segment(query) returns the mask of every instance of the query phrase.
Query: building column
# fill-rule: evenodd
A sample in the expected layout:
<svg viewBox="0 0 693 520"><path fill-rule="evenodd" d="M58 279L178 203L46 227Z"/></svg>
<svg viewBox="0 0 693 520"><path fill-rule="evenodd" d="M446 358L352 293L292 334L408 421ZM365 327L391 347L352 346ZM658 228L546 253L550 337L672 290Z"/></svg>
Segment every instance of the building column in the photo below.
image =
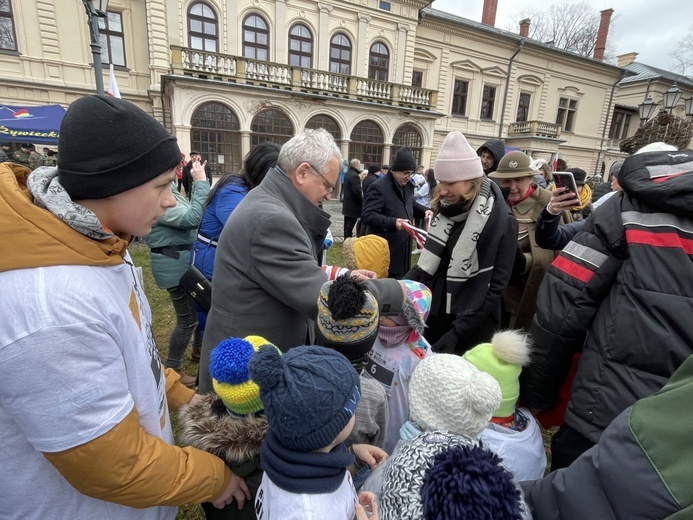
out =
<svg viewBox="0 0 693 520"><path fill-rule="evenodd" d="M249 152L251 148L251 138L252 130L240 130L241 138L241 157L244 158Z"/></svg>
<svg viewBox="0 0 693 520"><path fill-rule="evenodd" d="M288 54L287 50L288 40L288 29L286 26L286 0L276 0L275 4L274 29L274 55L269 57L269 61L272 61L282 63L288 62Z"/></svg>
<svg viewBox="0 0 693 520"><path fill-rule="evenodd" d="M348 160L346 161L350 161L349 152L349 146L352 140L348 139L342 139L339 144L340 149L342 154L342 158Z"/></svg>
<svg viewBox="0 0 693 520"><path fill-rule="evenodd" d="M403 84L405 83L405 73L406 55L408 44L407 38L410 27L408 24L398 23L398 35L396 53L396 61L393 81L394 83Z"/></svg>
<svg viewBox="0 0 693 520"><path fill-rule="evenodd" d="M382 167L382 164L387 164L391 166L389 163L391 154L392 143L384 143L383 148L383 156L381 165Z"/></svg>
<svg viewBox="0 0 693 520"><path fill-rule="evenodd" d="M319 40L317 43L317 47L314 51L314 55L318 55L317 69L324 71L329 71L330 40L329 19L330 14L334 9L332 5L331 5L320 2L318 3L319 13L319 19L318 30Z"/></svg>
<svg viewBox="0 0 693 520"><path fill-rule="evenodd" d="M174 125L174 134L177 139L180 150L185 153L187 158L192 148L192 144L191 125Z"/></svg>
<svg viewBox="0 0 693 520"><path fill-rule="evenodd" d="M237 15L239 8L237 0L226 0L226 11L225 16L227 25L226 30L226 35L228 54L237 56L243 53L238 47L242 40L242 24L243 20L238 20ZM233 13L233 15L228 15L228 13Z"/></svg>
<svg viewBox="0 0 693 520"><path fill-rule="evenodd" d="M363 13L358 13L358 30L356 46L353 53L356 58L355 63L355 70L352 75L364 78L368 77L368 69L369 53L367 33L368 28L368 24L371 20L371 16ZM365 56L365 59L359 59L358 56Z"/></svg>

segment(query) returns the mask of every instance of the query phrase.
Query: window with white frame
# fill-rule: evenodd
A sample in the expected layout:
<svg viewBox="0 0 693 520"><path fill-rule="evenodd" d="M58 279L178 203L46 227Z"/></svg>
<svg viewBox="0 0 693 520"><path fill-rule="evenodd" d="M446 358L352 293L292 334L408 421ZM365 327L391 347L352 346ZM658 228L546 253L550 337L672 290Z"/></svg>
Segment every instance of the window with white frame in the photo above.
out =
<svg viewBox="0 0 693 520"><path fill-rule="evenodd" d="M529 117L529 113L531 98L531 94L526 92L521 92L519 97L517 113L516 118L516 122L524 122L528 121Z"/></svg>
<svg viewBox="0 0 693 520"><path fill-rule="evenodd" d="M218 52L218 27L216 14L209 6L200 2L192 4L188 12L188 32L189 46L194 49L211 52Z"/></svg>
<svg viewBox="0 0 693 520"><path fill-rule="evenodd" d="M577 100L561 97L559 100L559 105L556 120L556 124L561 126L563 131L570 132L574 132L575 118L577 110Z"/></svg>
<svg viewBox="0 0 693 520"><path fill-rule="evenodd" d="M126 65L123 23L121 13L108 11L105 18L98 17L100 43L101 47L101 61L105 64L111 64L124 67Z"/></svg>
<svg viewBox="0 0 693 520"><path fill-rule="evenodd" d="M483 89L481 109L480 116L481 119L493 119L494 110L496 94L496 87L489 85L484 85Z"/></svg>
<svg viewBox="0 0 693 520"><path fill-rule="evenodd" d="M304 24L296 24L291 28L289 36L289 65L307 68L312 68L313 47L313 37L309 29Z"/></svg>
<svg viewBox="0 0 693 520"><path fill-rule="evenodd" d="M452 115L465 116L466 114L467 98L468 94L469 82L455 78L454 85L451 112Z"/></svg>

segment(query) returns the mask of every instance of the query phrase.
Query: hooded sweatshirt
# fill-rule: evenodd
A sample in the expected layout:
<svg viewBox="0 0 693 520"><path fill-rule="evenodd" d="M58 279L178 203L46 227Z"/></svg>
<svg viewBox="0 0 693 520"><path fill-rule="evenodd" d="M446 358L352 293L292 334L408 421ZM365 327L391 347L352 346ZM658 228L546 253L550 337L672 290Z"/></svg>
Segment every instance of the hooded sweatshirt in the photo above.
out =
<svg viewBox="0 0 693 520"><path fill-rule="evenodd" d="M487 150L495 157L495 161L493 165L488 169L484 169L484 173L488 175L488 174L493 172L497 170L498 164L500 160L505 154L505 145L503 141L498 139L492 139L487 141L481 146L477 150L477 155L480 155L483 150Z"/></svg>
<svg viewBox="0 0 693 520"><path fill-rule="evenodd" d="M231 476L219 458L191 448L183 450L174 446L168 406L176 407L192 397L168 370L166 379L152 335L151 311L127 248L130 236L117 236L102 227L95 214L72 201L57 180L57 168L41 167L32 174L24 167L7 163L0 165L0 216L3 244L11 244L0 257L0 288L5 306L0 319L0 362L5 374L0 380L0 429L3 433L3 463L0 470L0 503L10 519L81 518L174 519L177 505L217 498Z"/></svg>

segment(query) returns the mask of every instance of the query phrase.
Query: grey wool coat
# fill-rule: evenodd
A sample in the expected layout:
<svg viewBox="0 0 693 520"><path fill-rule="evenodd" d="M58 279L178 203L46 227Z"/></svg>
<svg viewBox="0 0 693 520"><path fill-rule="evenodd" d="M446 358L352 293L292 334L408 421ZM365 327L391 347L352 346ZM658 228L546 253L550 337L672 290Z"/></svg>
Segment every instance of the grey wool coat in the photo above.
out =
<svg viewBox="0 0 693 520"><path fill-rule="evenodd" d="M221 341L229 337L262 336L285 352L292 347L314 343L314 321L317 316L317 301L320 290L327 277L318 260L322 252L324 239L330 224L329 214L314 205L296 189L289 178L279 168L272 168L259 186L250 191L229 218L220 237L215 261L212 302L204 335L199 375L199 393L208 393L213 391L208 369L211 350ZM382 314L397 314L401 309L404 294L396 280L378 280L367 284L379 303Z"/></svg>

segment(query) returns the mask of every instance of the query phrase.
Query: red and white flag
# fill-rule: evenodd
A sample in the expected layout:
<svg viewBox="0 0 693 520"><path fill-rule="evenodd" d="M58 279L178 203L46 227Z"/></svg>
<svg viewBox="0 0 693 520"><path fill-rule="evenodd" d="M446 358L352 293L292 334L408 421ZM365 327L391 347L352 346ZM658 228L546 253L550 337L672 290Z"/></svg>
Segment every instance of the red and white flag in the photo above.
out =
<svg viewBox="0 0 693 520"><path fill-rule="evenodd" d="M114 67L113 64L110 64L110 77L109 82L108 95L118 98L121 98L120 92L117 83L114 71Z"/></svg>
<svg viewBox="0 0 693 520"><path fill-rule="evenodd" d="M424 230L416 227L412 225L410 221L405 220L402 222L402 226L407 233L415 240L416 244L419 249L423 249L425 244L428 233Z"/></svg>
<svg viewBox="0 0 693 520"><path fill-rule="evenodd" d="M558 164L559 154L557 151L552 165L553 169L553 171L558 171Z"/></svg>

